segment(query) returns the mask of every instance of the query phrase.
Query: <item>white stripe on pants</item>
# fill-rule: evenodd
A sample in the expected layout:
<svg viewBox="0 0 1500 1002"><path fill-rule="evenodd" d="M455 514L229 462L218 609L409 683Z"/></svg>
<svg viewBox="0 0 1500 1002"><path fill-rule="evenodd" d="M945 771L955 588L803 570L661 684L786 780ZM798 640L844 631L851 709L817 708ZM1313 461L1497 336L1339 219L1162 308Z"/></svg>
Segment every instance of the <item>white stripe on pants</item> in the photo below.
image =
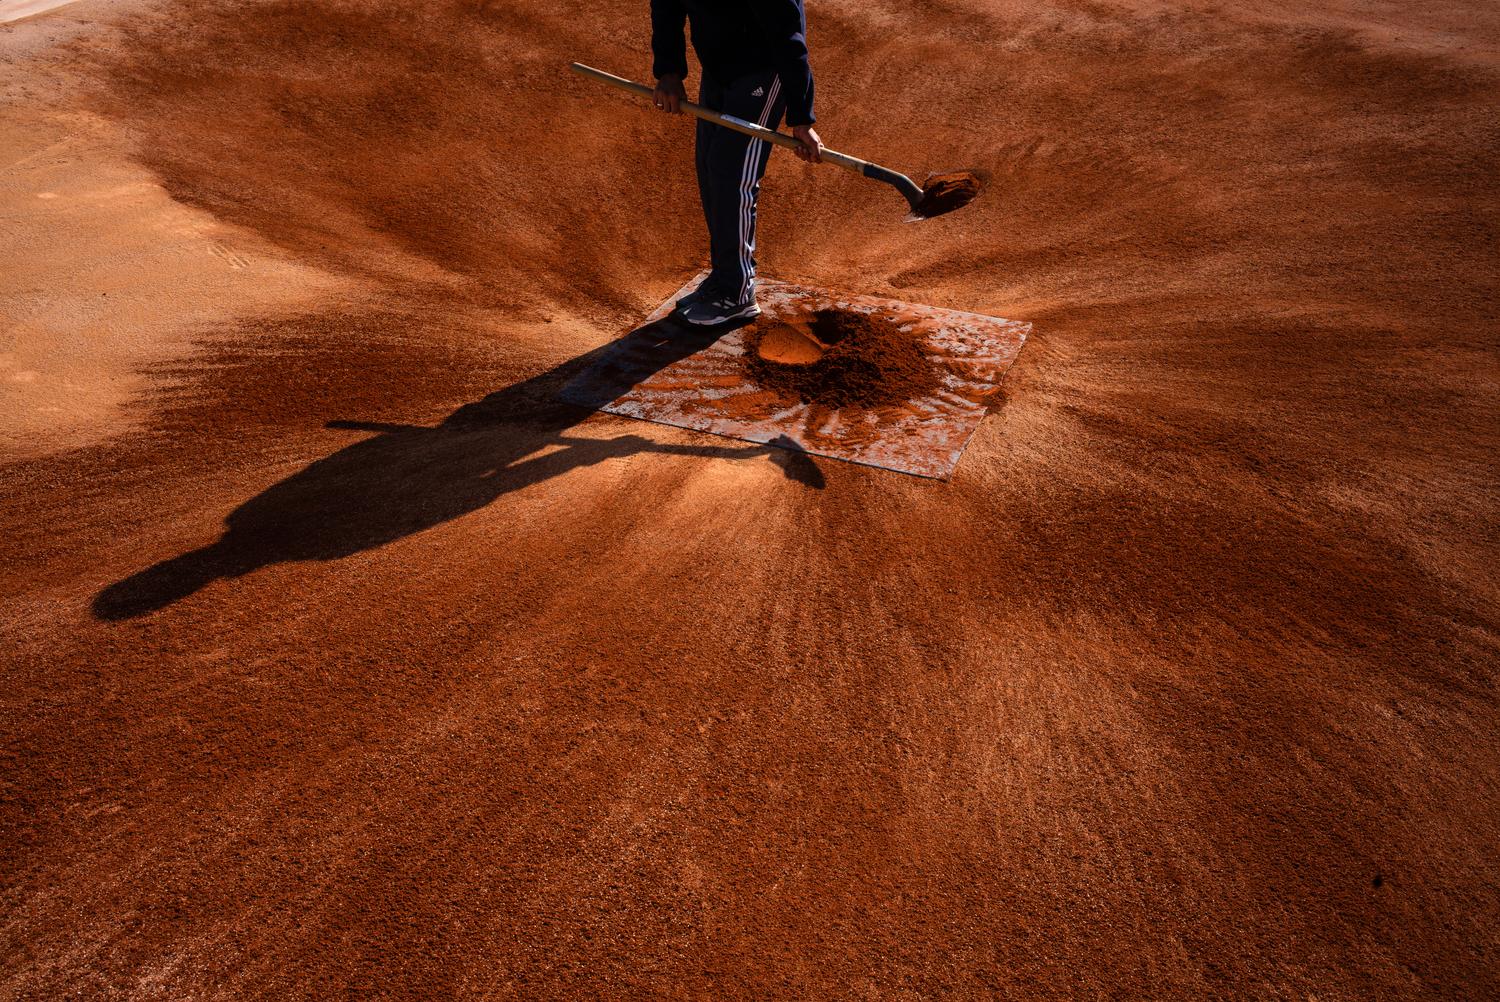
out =
<svg viewBox="0 0 1500 1002"><path fill-rule="evenodd" d="M741 271L743 279L739 294L740 303L750 299L753 280L754 224L754 203L753 190L757 180L759 158L762 150L767 145L764 140L753 137L747 145L740 179L739 234L739 252ZM771 84L767 91L765 103L757 124L765 127L779 95L780 81L779 76L773 76Z"/></svg>

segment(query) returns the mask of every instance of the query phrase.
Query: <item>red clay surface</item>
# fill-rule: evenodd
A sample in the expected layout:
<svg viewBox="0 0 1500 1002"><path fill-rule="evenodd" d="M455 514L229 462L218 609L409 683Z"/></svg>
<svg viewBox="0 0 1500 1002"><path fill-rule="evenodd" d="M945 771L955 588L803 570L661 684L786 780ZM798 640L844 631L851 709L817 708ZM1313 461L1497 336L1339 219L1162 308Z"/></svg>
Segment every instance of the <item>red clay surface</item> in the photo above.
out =
<svg viewBox="0 0 1500 1002"><path fill-rule="evenodd" d="M989 177L983 197L940 220L899 224L889 188L777 154L763 194L762 267L828 287L1033 321L1034 334L949 484L827 462L790 472L766 451L555 403L554 391L697 267L703 251L687 124L567 74L573 58L638 77L647 71L645 2L199 3L147 9L85 2L5 29L5 134L56 123L119 131L179 223L133 223L159 243L211 225L250 282L188 317L199 257L165 255L126 287L91 287L93 243L54 227L24 232L74 241L9 300L82 325L121 297L197 327L197 345L151 365L147 390L87 445L37 432L3 469L3 798L0 802L0 994L14 998L1053 997L1478 998L1500 994L1497 430L1497 17L1488 2L1286 4L814 2L810 6L822 135L832 145L907 171L974 169ZM41 142L6 154L7 183L63 162ZM331 277L280 304L271 259ZM55 202L23 191L0 218L0 241ZM134 189L109 187L76 210L103 219ZM102 141L66 153L85 166L111 155Z"/></svg>

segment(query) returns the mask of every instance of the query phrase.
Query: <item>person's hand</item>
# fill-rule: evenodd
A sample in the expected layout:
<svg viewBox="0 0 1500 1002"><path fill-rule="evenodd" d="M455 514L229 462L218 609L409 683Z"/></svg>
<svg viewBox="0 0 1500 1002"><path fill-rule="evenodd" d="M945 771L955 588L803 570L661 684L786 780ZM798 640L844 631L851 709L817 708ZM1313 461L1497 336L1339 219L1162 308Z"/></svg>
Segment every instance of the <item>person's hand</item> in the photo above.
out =
<svg viewBox="0 0 1500 1002"><path fill-rule="evenodd" d="M792 126L792 134L800 142L800 147L795 151L797 156L807 162L812 163L821 163L822 142L816 131L809 125Z"/></svg>
<svg viewBox="0 0 1500 1002"><path fill-rule="evenodd" d="M653 102L656 108L675 114L681 113L681 103L686 100L686 95L682 77L674 74L667 74L658 79L653 94Z"/></svg>

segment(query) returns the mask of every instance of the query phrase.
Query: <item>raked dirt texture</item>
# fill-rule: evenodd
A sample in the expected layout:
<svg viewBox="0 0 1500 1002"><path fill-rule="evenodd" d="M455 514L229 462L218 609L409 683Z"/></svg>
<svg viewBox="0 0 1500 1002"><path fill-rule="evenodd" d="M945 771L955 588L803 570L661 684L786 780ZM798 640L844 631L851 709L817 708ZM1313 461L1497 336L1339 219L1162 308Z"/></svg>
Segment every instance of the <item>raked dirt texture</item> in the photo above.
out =
<svg viewBox="0 0 1500 1002"><path fill-rule="evenodd" d="M705 249L691 160L691 124L568 73L573 59L639 79L650 73L646 0L384 3L348 0L83 0L0 26L0 997L19 999L1042 998L1475 999L1500 996L1500 483L1499 10L1494 3L823 0L808 3L820 131L829 145L908 173L977 171L987 183L970 206L912 225L891 188L775 152L761 198L760 265L785 281L1029 322L1033 330L948 482L920 479L595 412L556 393L701 266Z"/></svg>

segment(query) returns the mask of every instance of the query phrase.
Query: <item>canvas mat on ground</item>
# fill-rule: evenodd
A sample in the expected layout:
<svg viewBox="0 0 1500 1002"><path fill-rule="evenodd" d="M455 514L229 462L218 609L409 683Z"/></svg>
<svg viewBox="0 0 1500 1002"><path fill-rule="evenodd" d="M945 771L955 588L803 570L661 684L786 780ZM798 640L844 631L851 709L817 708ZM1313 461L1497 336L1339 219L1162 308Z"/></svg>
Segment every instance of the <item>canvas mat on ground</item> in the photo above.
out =
<svg viewBox="0 0 1500 1002"><path fill-rule="evenodd" d="M951 474L1003 376L1020 351L1031 328L1027 323L867 296L846 296L819 289L766 279L758 281L758 300L763 310L759 325L828 308L899 316L920 339L921 348L942 376L936 392L896 407L839 411L786 398L757 386L745 369L746 343L755 326L740 327L648 374L627 389L599 408L607 412L758 443L773 443L817 455L926 477L945 478ZM563 398L591 405L600 405L600 390L619 377L619 364L586 370L563 390ZM647 317L634 339L644 340L670 314L674 302L702 282L706 272L692 279Z"/></svg>

